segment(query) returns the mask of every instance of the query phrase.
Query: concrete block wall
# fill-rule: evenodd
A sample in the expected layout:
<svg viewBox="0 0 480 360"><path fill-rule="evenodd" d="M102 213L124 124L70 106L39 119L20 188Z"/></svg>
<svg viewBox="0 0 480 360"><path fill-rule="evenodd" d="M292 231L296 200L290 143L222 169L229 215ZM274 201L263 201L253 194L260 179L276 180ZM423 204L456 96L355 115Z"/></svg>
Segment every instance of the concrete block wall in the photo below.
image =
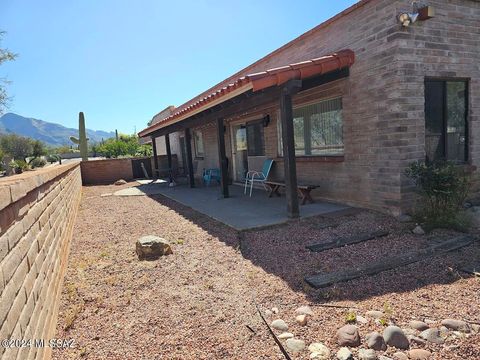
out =
<svg viewBox="0 0 480 360"><path fill-rule="evenodd" d="M81 182L80 167L78 163L57 166L30 172L0 180L0 339L42 339L46 341L54 337L57 320L60 293L67 262L72 233L78 207L81 197ZM51 354L51 349L47 347L19 347L5 348L0 346L0 359L49 359Z"/></svg>

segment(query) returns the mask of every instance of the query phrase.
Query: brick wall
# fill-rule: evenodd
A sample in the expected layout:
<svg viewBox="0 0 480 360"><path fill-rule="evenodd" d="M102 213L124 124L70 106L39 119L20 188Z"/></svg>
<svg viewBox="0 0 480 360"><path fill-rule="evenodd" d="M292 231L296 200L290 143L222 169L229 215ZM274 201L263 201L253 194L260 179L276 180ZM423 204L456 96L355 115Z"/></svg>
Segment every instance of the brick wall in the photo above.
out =
<svg viewBox="0 0 480 360"><path fill-rule="evenodd" d="M129 181L133 179L133 175L131 159L127 158L122 159L114 159L92 160L81 163L81 171L83 184L111 184L117 180L122 179Z"/></svg>
<svg viewBox="0 0 480 360"><path fill-rule="evenodd" d="M470 78L469 101L470 165L480 166L480 49L480 2L469 0L429 0L429 4L435 7L437 17L424 21L420 21L407 28L402 27L397 20L398 13L412 10L411 0L377 0L368 2L326 26L320 27L297 41L291 43L235 75L236 77L317 57L346 48L353 49L357 57L348 78L294 96L294 103L299 104L315 97L319 99L340 95L343 103L343 130L345 151L343 161L324 161L319 158L297 160L297 172L300 180L317 183L322 186L316 191L315 196L349 204L382 210L397 214L409 208L412 203L411 183L404 177L404 169L410 162L425 159L424 77ZM277 103L263 109L255 110L260 114L270 113L272 123L265 129L266 155L276 158L275 173L279 178L283 176L283 161L278 156ZM207 150L204 165L217 164L215 127L206 127L204 137ZM226 121L239 120L237 113ZM227 148L227 155L231 160L231 153ZM227 146L230 141L227 130ZM242 115L250 118L252 113Z"/></svg>
<svg viewBox="0 0 480 360"><path fill-rule="evenodd" d="M47 168L0 180L0 287L1 291L0 306L0 339L51 339L54 335L56 325L60 293L66 266L73 227L79 202L81 197L81 185L80 166L76 163ZM50 357L50 348L6 348L0 347L1 359L41 359Z"/></svg>

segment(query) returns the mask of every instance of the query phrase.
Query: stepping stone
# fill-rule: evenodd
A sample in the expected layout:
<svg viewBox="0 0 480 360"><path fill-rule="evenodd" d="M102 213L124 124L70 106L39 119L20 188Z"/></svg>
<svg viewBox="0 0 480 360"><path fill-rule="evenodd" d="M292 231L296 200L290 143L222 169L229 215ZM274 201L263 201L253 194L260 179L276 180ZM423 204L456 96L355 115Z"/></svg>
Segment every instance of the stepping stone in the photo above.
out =
<svg viewBox="0 0 480 360"><path fill-rule="evenodd" d="M416 330L423 331L429 328L429 325L422 321L417 320L413 320L409 322L409 326L414 329Z"/></svg>
<svg viewBox="0 0 480 360"><path fill-rule="evenodd" d="M286 344L287 348L293 352L300 352L304 350L306 346L305 342L302 340L291 338L289 339L287 339Z"/></svg>
<svg viewBox="0 0 480 360"><path fill-rule="evenodd" d="M318 289L332 285L336 283L352 280L367 275L374 275L381 272L401 267L453 251L460 249L473 243L474 237L467 235L460 235L431 246L423 250L401 254L397 256L383 259L353 270L349 269L331 273L323 274L318 274L305 277L305 281L311 286Z"/></svg>
<svg viewBox="0 0 480 360"><path fill-rule="evenodd" d="M284 332L288 330L288 326L285 322L285 321L281 319L277 319L272 322L270 326L275 329L277 330L284 331Z"/></svg>
<svg viewBox="0 0 480 360"><path fill-rule="evenodd" d="M331 241L319 244L309 245L305 247L313 252L320 252L335 248L341 247L362 242L381 237L386 236L390 233L387 231L380 230L372 233L363 233L348 237L341 237Z"/></svg>

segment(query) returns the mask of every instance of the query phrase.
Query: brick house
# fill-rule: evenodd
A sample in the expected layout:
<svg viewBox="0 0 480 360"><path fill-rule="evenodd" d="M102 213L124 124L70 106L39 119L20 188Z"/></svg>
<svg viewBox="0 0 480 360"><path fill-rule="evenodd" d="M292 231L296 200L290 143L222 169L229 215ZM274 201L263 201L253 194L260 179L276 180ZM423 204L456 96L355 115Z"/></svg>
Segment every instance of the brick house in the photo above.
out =
<svg viewBox="0 0 480 360"><path fill-rule="evenodd" d="M404 175L404 169L411 162L417 160L446 158L474 168L480 164L480 2L471 0L432 0L412 5L411 0L362 0L175 109L172 113L140 132L138 136L151 138L155 144L162 137L178 137L180 146L176 149L180 165L190 169L196 163L196 176L200 175L203 168L221 167L224 181L242 182L246 170L260 168L264 158L273 158L275 162L271 177L285 180L289 215L297 216L294 185L298 182L319 184L314 197L400 214L412 205L411 185ZM225 184L221 189L228 197L228 188ZM417 20L407 25L404 21L410 22L418 14ZM402 12L412 14L400 19Z"/></svg>

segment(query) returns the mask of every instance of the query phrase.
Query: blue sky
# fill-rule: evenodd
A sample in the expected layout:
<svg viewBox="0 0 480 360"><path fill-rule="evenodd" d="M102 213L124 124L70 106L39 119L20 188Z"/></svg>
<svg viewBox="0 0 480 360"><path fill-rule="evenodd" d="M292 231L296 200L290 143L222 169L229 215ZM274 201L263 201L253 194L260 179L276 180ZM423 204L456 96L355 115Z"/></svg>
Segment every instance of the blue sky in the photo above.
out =
<svg viewBox="0 0 480 360"><path fill-rule="evenodd" d="M154 114L169 105L179 105L244 67L353 4L357 0L300 0L296 2L280 0L215 1L211 0L183 1L137 0L83 0L79 1L51 0L0 0L0 30L8 31L1 45L20 55L15 62L5 64L0 67L0 77L7 77L12 82L7 91L13 98L9 111L73 127L77 127L79 111L85 111L87 128L111 131L117 128L120 132L129 133L143 129Z"/></svg>

